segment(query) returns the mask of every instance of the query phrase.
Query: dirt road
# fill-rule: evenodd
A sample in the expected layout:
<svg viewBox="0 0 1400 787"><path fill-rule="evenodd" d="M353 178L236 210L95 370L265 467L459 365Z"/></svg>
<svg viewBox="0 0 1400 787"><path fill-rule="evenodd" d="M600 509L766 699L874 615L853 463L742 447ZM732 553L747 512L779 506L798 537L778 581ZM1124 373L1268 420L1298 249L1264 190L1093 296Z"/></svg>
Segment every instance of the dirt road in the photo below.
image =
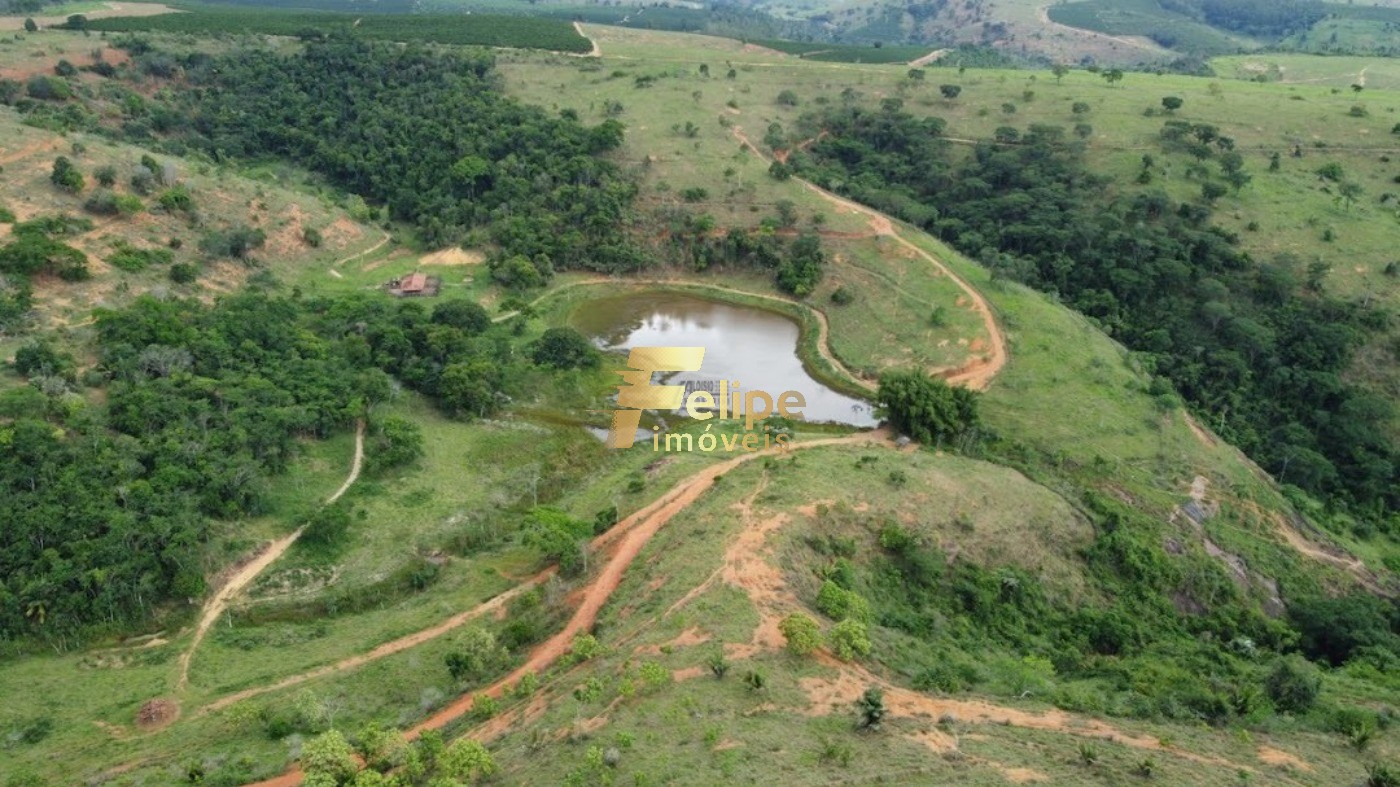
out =
<svg viewBox="0 0 1400 787"><path fill-rule="evenodd" d="M236 571L206 603L192 640L179 659L179 674L176 686L177 692L185 689L188 683L189 666L195 652L209 630L223 614L229 602L287 550L300 536L305 526L273 542L270 547ZM361 419L356 426L355 446L351 469L343 484L327 500L327 505L340 499L359 477L363 461L365 422Z"/></svg>
<svg viewBox="0 0 1400 787"><path fill-rule="evenodd" d="M925 66L938 60L951 50L946 49L938 49L907 63L909 66L916 68Z"/></svg>
<svg viewBox="0 0 1400 787"><path fill-rule="evenodd" d="M589 41L591 45L591 50L587 53L579 54L576 56L585 57L601 57L602 53L601 49L596 39L587 35L582 27L582 23L578 21L574 21L573 26L578 34Z"/></svg>
<svg viewBox="0 0 1400 787"><path fill-rule="evenodd" d="M975 390L984 390L1007 361L1008 356L1005 338L989 304L981 293L939 260L898 233L890 217L869 207L841 197L801 178L795 178L807 188L833 204L845 210L867 216L873 231L878 235L889 237L929 263L958 286L970 300L974 309L981 316L991 347L990 354L981 358L975 358L957 369L943 375L948 382L964 385ZM732 131L742 144L764 161L768 160L761 150L748 139L740 126L733 126Z"/></svg>

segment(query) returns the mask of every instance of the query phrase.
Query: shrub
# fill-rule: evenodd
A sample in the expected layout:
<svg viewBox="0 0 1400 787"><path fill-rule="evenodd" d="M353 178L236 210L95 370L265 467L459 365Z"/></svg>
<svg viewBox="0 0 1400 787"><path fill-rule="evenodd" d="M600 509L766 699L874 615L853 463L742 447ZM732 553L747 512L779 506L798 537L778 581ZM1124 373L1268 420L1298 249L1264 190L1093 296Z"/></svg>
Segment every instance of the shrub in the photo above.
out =
<svg viewBox="0 0 1400 787"><path fill-rule="evenodd" d="M1316 700L1321 688L1321 677L1317 668L1297 655L1278 659L1265 680L1266 691L1278 709L1286 712L1301 713L1312 707Z"/></svg>
<svg viewBox="0 0 1400 787"><path fill-rule="evenodd" d="M157 198L157 204L165 211L170 213L181 212L189 213L194 210L195 206L194 200L188 190L183 186L176 186L161 193ZM159 181L158 175L155 180ZM261 245L260 241L257 245Z"/></svg>
<svg viewBox="0 0 1400 787"><path fill-rule="evenodd" d="M829 645L837 657L845 661L851 661L858 657L868 656L872 650L872 644L865 624L859 620L847 619L836 624L832 629L829 635Z"/></svg>
<svg viewBox="0 0 1400 787"><path fill-rule="evenodd" d="M746 686L752 691L756 692L761 691L766 687L767 683L766 677L762 672L755 670L750 670L745 673L743 680Z"/></svg>
<svg viewBox="0 0 1400 787"><path fill-rule="evenodd" d="M173 252L167 249L141 249L134 247L123 241L119 241L116 245L115 250L106 258L108 263L121 270L132 272L140 271L153 264L169 264L173 259Z"/></svg>
<svg viewBox="0 0 1400 787"><path fill-rule="evenodd" d="M793 655L800 656L808 655L817 649L821 642L819 629L815 621L808 616L800 613L793 613L784 618L778 626L785 639L787 648Z"/></svg>
<svg viewBox="0 0 1400 787"><path fill-rule="evenodd" d="M80 192L84 186L84 179L81 173L67 157L59 156L54 161L50 177L51 183L63 190L72 193Z"/></svg>
<svg viewBox="0 0 1400 787"><path fill-rule="evenodd" d="M301 542L310 546L331 547L339 545L347 535L351 519L350 508L346 505L337 503L323 506L307 518L302 525Z"/></svg>
<svg viewBox="0 0 1400 787"><path fill-rule="evenodd" d="M830 299L833 304L844 306L854 302L855 298L854 293L844 286L840 286L830 294Z"/></svg>
<svg viewBox="0 0 1400 787"><path fill-rule="evenodd" d="M834 620L839 621L849 619L867 622L871 617L871 609L868 601L857 593L843 588L834 581L828 580L820 588L816 603L817 608Z"/></svg>
<svg viewBox="0 0 1400 787"><path fill-rule="evenodd" d="M172 282L179 284L185 284L194 282L197 278L198 270L195 266L189 263L177 263L169 268L169 277Z"/></svg>
<svg viewBox="0 0 1400 787"><path fill-rule="evenodd" d="M466 630L457 640L454 648L445 655L444 662L452 679L457 682L474 682L482 680L494 673L507 663L509 655L505 648L499 644L492 633L484 629L474 627Z"/></svg>
<svg viewBox="0 0 1400 787"><path fill-rule="evenodd" d="M238 225L224 231L216 231L208 233L200 240L199 247L202 252L211 257L221 257L244 260L251 251L263 246L267 236L262 230L251 228L245 225Z"/></svg>
<svg viewBox="0 0 1400 787"><path fill-rule="evenodd" d="M313 227L304 227L302 235L303 241L309 246L313 248L319 248L323 242L323 237L321 232L317 229Z"/></svg>
<svg viewBox="0 0 1400 787"><path fill-rule="evenodd" d="M857 702L858 718L857 725L859 729L878 730L887 711L883 702L883 692L878 686L872 686L867 688Z"/></svg>
<svg viewBox="0 0 1400 787"><path fill-rule="evenodd" d="M731 665L725 656L721 646L707 659L706 664L716 679L723 679L729 670Z"/></svg>
<svg viewBox="0 0 1400 787"><path fill-rule="evenodd" d="M798 105L799 101L797 94L793 90L785 89L780 92L776 97L775 102L781 106L793 107Z"/></svg>

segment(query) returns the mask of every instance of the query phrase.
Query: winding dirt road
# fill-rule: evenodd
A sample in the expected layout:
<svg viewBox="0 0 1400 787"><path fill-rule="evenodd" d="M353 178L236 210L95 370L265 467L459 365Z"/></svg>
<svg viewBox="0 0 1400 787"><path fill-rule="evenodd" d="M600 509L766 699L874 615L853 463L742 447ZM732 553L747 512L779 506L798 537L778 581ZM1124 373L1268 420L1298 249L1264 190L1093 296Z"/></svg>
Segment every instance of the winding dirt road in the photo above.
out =
<svg viewBox="0 0 1400 787"><path fill-rule="evenodd" d="M957 369L939 373L950 383L960 384L975 390L984 390L1009 359L1005 337L988 302L982 294L935 257L898 233L891 218L881 212L834 194L804 179L793 177L807 188L841 209L868 217L872 229L876 235L889 237L926 261L956 284L965 294L981 317L991 346L990 354L982 358L975 358ZM770 161L758 147L750 141L739 126L734 126L732 130L736 138L748 149L765 162Z"/></svg>
<svg viewBox="0 0 1400 787"><path fill-rule="evenodd" d="M180 656L176 691L183 691L188 685L189 666L193 656L208 631L224 613L230 601L296 542L304 530L304 525L292 533L275 541L264 551L239 569L223 585L206 603L190 644ZM365 424L363 419L357 422L353 460L349 474L343 483L327 500L328 505L340 499L359 477L363 460Z"/></svg>

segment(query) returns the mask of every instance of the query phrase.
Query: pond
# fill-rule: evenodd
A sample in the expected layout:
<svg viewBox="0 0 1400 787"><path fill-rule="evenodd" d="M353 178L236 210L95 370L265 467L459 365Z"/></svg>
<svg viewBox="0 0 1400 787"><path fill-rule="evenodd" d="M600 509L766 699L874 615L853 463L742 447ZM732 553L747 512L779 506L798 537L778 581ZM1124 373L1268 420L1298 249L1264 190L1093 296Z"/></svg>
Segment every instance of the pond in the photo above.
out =
<svg viewBox="0 0 1400 787"><path fill-rule="evenodd" d="M690 381L739 381L741 391L762 390L776 398L785 391L798 391L807 402L801 411L808 422L830 422L870 428L878 423L869 403L834 391L811 377L798 356L799 324L785 316L757 308L738 306L678 294L653 292L600 297L580 304L571 315L571 324L606 350L624 350L636 347L661 346L705 347L704 362L699 372L677 372L666 379L673 385Z"/></svg>

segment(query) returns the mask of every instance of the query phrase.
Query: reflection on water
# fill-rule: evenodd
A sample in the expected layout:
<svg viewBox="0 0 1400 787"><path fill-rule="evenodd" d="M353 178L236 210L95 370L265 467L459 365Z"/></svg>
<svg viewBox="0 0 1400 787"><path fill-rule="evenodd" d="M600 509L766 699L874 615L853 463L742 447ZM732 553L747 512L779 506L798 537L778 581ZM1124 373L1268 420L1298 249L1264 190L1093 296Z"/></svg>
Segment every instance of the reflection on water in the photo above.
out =
<svg viewBox="0 0 1400 787"><path fill-rule="evenodd" d="M647 293L605 297L580 304L572 316L573 325L606 349L627 349L640 346L704 346L706 350L701 371L679 373L666 378L670 382L738 380L741 391L760 389L777 398L783 391L794 390L806 397L803 413L808 421L828 421L870 428L877 423L869 404L833 391L810 377L797 356L798 324L780 314L674 294Z"/></svg>

